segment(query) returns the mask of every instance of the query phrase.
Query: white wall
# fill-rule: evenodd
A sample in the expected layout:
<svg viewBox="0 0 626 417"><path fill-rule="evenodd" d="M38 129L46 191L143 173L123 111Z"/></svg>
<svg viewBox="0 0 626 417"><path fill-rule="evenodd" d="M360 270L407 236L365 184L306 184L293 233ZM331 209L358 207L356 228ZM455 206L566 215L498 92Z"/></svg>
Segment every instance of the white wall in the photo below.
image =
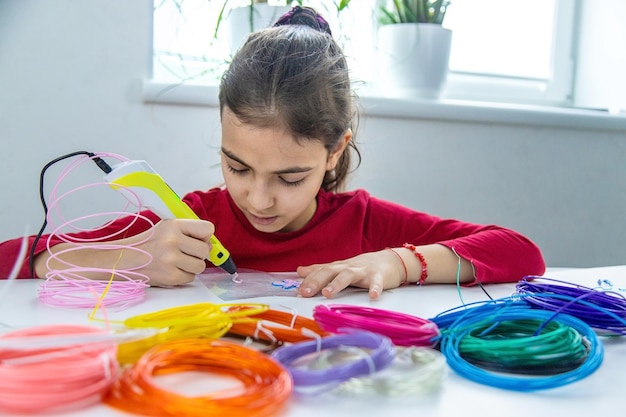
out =
<svg viewBox="0 0 626 417"><path fill-rule="evenodd" d="M141 82L150 75L152 0L30 1L0 0L0 219L0 240L22 235L26 227L34 234L43 219L38 196L39 171L46 162L60 155L77 150L118 153L134 159L147 159L179 193L215 185L220 179L218 163L219 127L216 108L142 103ZM530 236L541 246L550 266L594 266L626 263L626 192L626 132L518 125L366 116L361 124L360 137L364 160L352 185L366 187L375 195L436 214L484 223L496 223L512 227ZM96 196L67 208L68 213L101 210L104 203ZM101 174L95 168L72 180L78 184L98 180ZM53 170L47 180L50 186L56 179Z"/></svg>

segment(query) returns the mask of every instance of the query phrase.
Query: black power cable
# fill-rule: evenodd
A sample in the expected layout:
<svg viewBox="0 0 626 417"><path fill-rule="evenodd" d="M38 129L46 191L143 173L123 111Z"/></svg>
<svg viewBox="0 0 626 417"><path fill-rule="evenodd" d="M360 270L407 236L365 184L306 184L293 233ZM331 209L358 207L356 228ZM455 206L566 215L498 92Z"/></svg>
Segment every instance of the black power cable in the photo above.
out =
<svg viewBox="0 0 626 417"><path fill-rule="evenodd" d="M77 151L59 157L52 160L45 164L40 173L40 182L39 186L40 198L44 212L44 221L31 246L30 251L29 262L30 274L33 279L35 277L34 264L34 254L36 246L47 226L47 219L48 209L44 194L44 180L46 171L56 163L69 158L80 155L88 155L104 173L110 173L112 169L103 159L97 156L94 153L86 151Z"/></svg>

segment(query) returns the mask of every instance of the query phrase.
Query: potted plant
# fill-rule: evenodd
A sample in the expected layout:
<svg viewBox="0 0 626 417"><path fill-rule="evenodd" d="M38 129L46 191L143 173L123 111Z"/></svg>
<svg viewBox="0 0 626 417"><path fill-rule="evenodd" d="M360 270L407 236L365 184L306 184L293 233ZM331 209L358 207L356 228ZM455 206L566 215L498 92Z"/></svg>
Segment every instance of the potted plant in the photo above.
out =
<svg viewBox="0 0 626 417"><path fill-rule="evenodd" d="M380 72L378 79L381 92L394 95L436 99L441 97L447 80L452 31L442 26L450 1L444 0L392 0L379 8L378 49Z"/></svg>

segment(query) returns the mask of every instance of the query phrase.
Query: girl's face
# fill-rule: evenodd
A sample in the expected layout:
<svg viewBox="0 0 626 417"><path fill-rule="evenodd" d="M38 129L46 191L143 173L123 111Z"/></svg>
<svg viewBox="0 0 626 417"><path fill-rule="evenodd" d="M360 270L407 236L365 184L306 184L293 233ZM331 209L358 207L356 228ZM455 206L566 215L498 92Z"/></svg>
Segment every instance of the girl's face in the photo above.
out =
<svg viewBox="0 0 626 417"><path fill-rule="evenodd" d="M222 137L221 160L222 170L226 186L235 203L242 211L251 224L259 231L270 233L295 231L303 227L312 217L316 209L316 198L326 171L334 168L352 133L348 131L340 148L329 154L321 141L306 140L298 144L292 135L283 128L259 128L241 123L226 106L222 112Z"/></svg>

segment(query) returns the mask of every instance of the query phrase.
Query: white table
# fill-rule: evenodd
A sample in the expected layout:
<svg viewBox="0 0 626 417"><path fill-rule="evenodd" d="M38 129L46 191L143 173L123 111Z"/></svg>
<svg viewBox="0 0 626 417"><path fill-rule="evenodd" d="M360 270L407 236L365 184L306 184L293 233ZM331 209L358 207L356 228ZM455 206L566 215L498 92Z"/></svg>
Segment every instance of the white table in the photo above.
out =
<svg viewBox="0 0 626 417"><path fill-rule="evenodd" d="M470 414L482 416L533 417L554 416L583 417L621 414L625 404L624 389L626 385L626 338L615 338L609 341L603 339L605 350L604 362L596 372L584 379L562 387L528 393L499 389L473 382L449 371L437 395L404 399L376 397L339 397L326 394L320 397L292 396L281 415L288 417L305 417L357 415L361 417L384 417L429 416L454 417ZM247 300L267 304L276 309L294 309L301 315L311 317L313 308L320 303L345 303L401 311L424 318L430 318L445 310L461 305L457 289L449 284L419 287L413 286L384 292L379 300L370 301L365 292L349 292L329 301L321 296L310 299L273 296ZM13 283L9 292L0 299L0 323L16 328L47 324L91 324L87 316L89 309L65 309L45 305L38 300L37 289L41 282L37 280L19 280ZM198 279L193 284L176 288L149 288L144 302L122 311L108 311L110 320L121 320L135 315L187 304L202 302L224 303ZM544 276L578 283L593 287L599 279L608 279L617 287L626 288L626 266L582 269L550 269ZM89 408L62 414L46 414L50 416L122 416L127 414L101 404ZM514 293L515 284L487 285L487 290L493 298L505 297ZM479 287L461 288L464 303L487 300L485 295ZM0 280L0 294L8 282ZM7 329L0 326L0 333Z"/></svg>

